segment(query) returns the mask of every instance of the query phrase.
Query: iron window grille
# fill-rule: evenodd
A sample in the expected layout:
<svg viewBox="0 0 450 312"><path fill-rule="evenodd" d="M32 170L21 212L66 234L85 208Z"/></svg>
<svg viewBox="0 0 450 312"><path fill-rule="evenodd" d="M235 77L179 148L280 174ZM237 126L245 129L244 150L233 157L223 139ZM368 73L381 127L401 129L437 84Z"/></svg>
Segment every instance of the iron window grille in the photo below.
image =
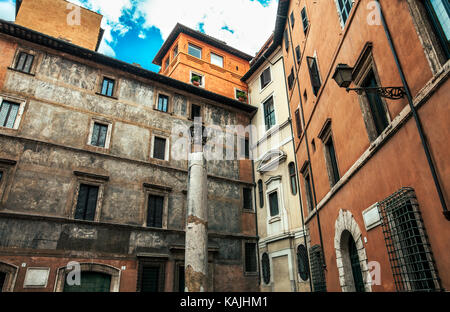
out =
<svg viewBox="0 0 450 312"><path fill-rule="evenodd" d="M310 248L311 256L310 254L311 262L311 275L313 287L313 292L327 292L326 285L325 275L324 273L323 256L321 248L319 245L315 245Z"/></svg>
<svg viewBox="0 0 450 312"><path fill-rule="evenodd" d="M307 61L309 70L312 87L314 95L318 96L317 95L320 89L321 85L320 75L319 72L316 58L314 57L307 57Z"/></svg>
<svg viewBox="0 0 450 312"><path fill-rule="evenodd" d="M106 125L95 122L92 134L91 141L91 145L99 147L105 147L108 129L108 125Z"/></svg>
<svg viewBox="0 0 450 312"><path fill-rule="evenodd" d="M106 78L106 76L103 80L101 94L107 96L111 97L113 96L115 81L112 79Z"/></svg>
<svg viewBox="0 0 450 312"><path fill-rule="evenodd" d="M307 281L309 277L309 263L306 246L302 245L299 245L297 249L297 259L298 271L300 276L303 281Z"/></svg>
<svg viewBox="0 0 450 312"><path fill-rule="evenodd" d="M398 291L404 292L413 291L436 291L441 290L440 281L430 245L414 190L411 188L402 188L378 204L378 208L381 218L382 229L397 292Z"/></svg>
<svg viewBox="0 0 450 312"><path fill-rule="evenodd" d="M7 101L3 101L1 104L0 109L0 127L13 128L19 111L20 105L15 103L12 103Z"/></svg>
<svg viewBox="0 0 450 312"><path fill-rule="evenodd" d="M275 112L274 108L273 97L271 97L263 104L264 108L264 114L266 129L266 131L273 127L275 124L276 123L275 118Z"/></svg>
<svg viewBox="0 0 450 312"><path fill-rule="evenodd" d="M304 32L305 36L309 27L309 23L306 11L306 7L304 7L301 12L303 27Z"/></svg>
<svg viewBox="0 0 450 312"><path fill-rule="evenodd" d="M257 268L256 251L256 243L245 243L245 272L252 273L257 272Z"/></svg>
<svg viewBox="0 0 450 312"><path fill-rule="evenodd" d="M15 67L16 70L27 73L30 73L34 59L34 55L29 54L24 52L20 52Z"/></svg>
<svg viewBox="0 0 450 312"><path fill-rule="evenodd" d="M262 268L262 273L263 281L266 285L270 283L271 276L270 271L270 261L269 257L267 253L264 253L262 256L261 264Z"/></svg>
<svg viewBox="0 0 450 312"><path fill-rule="evenodd" d="M260 204L260 208L263 208L264 206L264 199L263 184L262 180L259 180L258 183L259 200Z"/></svg>

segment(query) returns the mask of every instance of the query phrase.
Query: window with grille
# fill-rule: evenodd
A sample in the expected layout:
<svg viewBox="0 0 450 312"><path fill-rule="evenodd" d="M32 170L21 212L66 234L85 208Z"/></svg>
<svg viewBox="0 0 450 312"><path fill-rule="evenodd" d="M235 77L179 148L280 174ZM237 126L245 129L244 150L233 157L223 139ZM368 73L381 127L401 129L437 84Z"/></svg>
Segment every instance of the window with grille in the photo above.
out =
<svg viewBox="0 0 450 312"><path fill-rule="evenodd" d="M304 7L301 12L303 27L304 32L305 36L309 27L309 23L306 10L306 7Z"/></svg>
<svg viewBox="0 0 450 312"><path fill-rule="evenodd" d="M163 224L163 211L164 197L162 196L153 195L149 195L148 200L147 221L147 227L149 227L162 228Z"/></svg>
<svg viewBox="0 0 450 312"><path fill-rule="evenodd" d="M313 287L313 292L326 292L326 280L325 280L323 256L321 247L319 245L315 245L310 248L311 268L311 275Z"/></svg>
<svg viewBox="0 0 450 312"><path fill-rule="evenodd" d="M314 57L307 57L308 66L309 70L312 87L314 95L317 95L320 89L321 85L320 75L319 72L317 63L317 59Z"/></svg>
<svg viewBox="0 0 450 312"><path fill-rule="evenodd" d="M13 129L16 121L16 119L21 105L7 101L2 101L0 108L0 127L4 127Z"/></svg>
<svg viewBox="0 0 450 312"><path fill-rule="evenodd" d="M295 119L297 131L297 136L300 138L302 134L302 127L300 119L300 113L298 108L295 112Z"/></svg>
<svg viewBox="0 0 450 312"><path fill-rule="evenodd" d="M263 281L265 284L269 284L270 282L271 277L270 270L270 261L269 256L267 253L263 253L261 261L262 273Z"/></svg>
<svg viewBox="0 0 450 312"><path fill-rule="evenodd" d="M433 28L442 46L445 55L448 60L450 57L450 2L447 0L427 0L423 1Z"/></svg>
<svg viewBox="0 0 450 312"><path fill-rule="evenodd" d="M278 198L278 194L277 192L273 192L269 194L269 198L270 214L271 217L277 216L279 213Z"/></svg>
<svg viewBox="0 0 450 312"><path fill-rule="evenodd" d="M302 280L307 281L309 277L309 262L306 247L303 245L299 245L297 249L297 259L298 271L300 276Z"/></svg>
<svg viewBox="0 0 450 312"><path fill-rule="evenodd" d="M430 244L428 239L415 193L412 188L403 188L398 191L378 204L378 208L381 218L381 223L386 246L397 291L436 291L441 290L440 281L434 259Z"/></svg>
<svg viewBox="0 0 450 312"><path fill-rule="evenodd" d="M275 117L275 113L274 106L273 97L271 97L263 104L264 108L264 115L266 130L268 130L273 127L276 123Z"/></svg>
<svg viewBox="0 0 450 312"><path fill-rule="evenodd" d="M107 96L112 97L113 95L115 83L116 82L112 79L110 79L105 77L103 80L101 92L101 94Z"/></svg>
<svg viewBox="0 0 450 312"><path fill-rule="evenodd" d="M139 292L160 292L164 291L164 278L165 264L156 262L152 263L152 261L145 261L140 263L139 267L138 278L138 288L137 286Z"/></svg>
<svg viewBox="0 0 450 312"><path fill-rule="evenodd" d="M301 58L300 46L298 44L295 49L296 59L297 63L300 64Z"/></svg>
<svg viewBox="0 0 450 312"><path fill-rule="evenodd" d="M160 111L164 112L168 112L169 98L169 97L165 95L159 94L158 99L158 104L157 109Z"/></svg>
<svg viewBox="0 0 450 312"><path fill-rule="evenodd" d="M342 24L343 28L344 27L349 16L352 8L353 2L353 0L337 0L339 13L341 18Z"/></svg>
<svg viewBox="0 0 450 312"><path fill-rule="evenodd" d="M34 59L34 55L29 54L24 52L20 52L15 65L15 69L26 73L30 73Z"/></svg>
<svg viewBox="0 0 450 312"><path fill-rule="evenodd" d="M166 140L165 138L155 137L154 139L153 154L153 158L163 160L165 160L166 144Z"/></svg>
<svg viewBox="0 0 450 312"><path fill-rule="evenodd" d="M243 188L243 209L248 210L253 210L252 199L252 189L250 188Z"/></svg>
<svg viewBox="0 0 450 312"><path fill-rule="evenodd" d="M293 195L296 195L297 193L297 185L296 174L295 165L292 161L288 166L290 178L291 187L291 191Z"/></svg>
<svg viewBox="0 0 450 312"><path fill-rule="evenodd" d="M99 191L99 187L97 186L89 185L85 184L81 184L79 188L78 197L75 214L75 219L81 220L94 221L95 217L96 210Z"/></svg>
<svg viewBox="0 0 450 312"><path fill-rule="evenodd" d="M263 184L262 180L259 180L258 183L258 187L259 197L260 207L263 208L264 206L264 195Z"/></svg>
<svg viewBox="0 0 450 312"><path fill-rule="evenodd" d="M257 268L256 251L256 243L245 243L245 271L250 273L257 272Z"/></svg>
<svg viewBox="0 0 450 312"><path fill-rule="evenodd" d="M261 89L262 89L266 86L271 82L271 74L270 67L269 67L263 71L260 77L260 81Z"/></svg>
<svg viewBox="0 0 450 312"><path fill-rule="evenodd" d="M105 147L108 130L108 125L102 124L95 122L94 125L91 138L91 145L99 147Z"/></svg>

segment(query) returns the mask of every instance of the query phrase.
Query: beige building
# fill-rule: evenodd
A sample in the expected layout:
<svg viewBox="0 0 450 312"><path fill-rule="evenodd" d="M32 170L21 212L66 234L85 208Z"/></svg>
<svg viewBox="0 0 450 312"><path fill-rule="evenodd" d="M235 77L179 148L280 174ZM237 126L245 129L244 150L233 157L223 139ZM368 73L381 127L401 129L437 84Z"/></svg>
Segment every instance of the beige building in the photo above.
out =
<svg viewBox="0 0 450 312"><path fill-rule="evenodd" d="M243 78L248 83L249 91L249 103L259 109L252 119L253 130L251 144L256 186L256 207L258 223L259 245L259 259L261 266L261 291L309 291L308 261L306 255L305 240L302 224L298 187L293 140L293 134L287 99L283 55L280 45L274 41L272 35L255 58L249 71Z"/></svg>

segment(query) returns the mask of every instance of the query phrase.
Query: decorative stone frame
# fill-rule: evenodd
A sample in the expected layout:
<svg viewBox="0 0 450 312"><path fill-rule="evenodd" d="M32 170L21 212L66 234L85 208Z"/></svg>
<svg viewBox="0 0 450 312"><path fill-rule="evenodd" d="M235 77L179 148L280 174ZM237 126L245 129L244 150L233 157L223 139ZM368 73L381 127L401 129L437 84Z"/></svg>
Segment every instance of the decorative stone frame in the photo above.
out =
<svg viewBox="0 0 450 312"><path fill-rule="evenodd" d="M74 171L75 179L74 183L75 185L75 191L73 196L72 205L70 211L70 218L73 219L75 218L76 209L77 205L79 192L81 184L85 184L99 187L97 198L97 203L94 220L93 222L100 222L103 203L103 199L105 190L105 184L109 181L109 177L85 172L78 171ZM85 220L83 221L92 222Z"/></svg>
<svg viewBox="0 0 450 312"><path fill-rule="evenodd" d="M148 207L148 201L150 195L160 196L164 198L163 204L162 225L162 229L168 229L168 216L169 196L172 191L172 188L165 186L158 185L147 183L143 183L144 193L143 207L141 208L142 213L141 218L143 227L147 227Z"/></svg>
<svg viewBox="0 0 450 312"><path fill-rule="evenodd" d="M375 77L376 82L380 86L382 86L372 52L372 43L368 42L364 47L354 67L353 75L354 83L356 87L361 87L370 72L372 71ZM376 128L370 108L369 101L365 93L358 96L361 110L368 135L371 142L375 141L378 137ZM390 114L386 101L383 97L380 97L386 116L388 123L390 124L392 120ZM385 130L389 128L388 126Z"/></svg>
<svg viewBox="0 0 450 312"><path fill-rule="evenodd" d="M438 38L435 33L432 25L429 20L427 11L421 0L406 0L409 10L411 14L413 23L420 41L424 49L424 52L430 66L433 75L437 75L448 61L445 55Z"/></svg>
<svg viewBox="0 0 450 312"><path fill-rule="evenodd" d="M158 161L169 162L170 160L170 137L166 135L159 132L157 133L152 133L151 135L150 154L150 159ZM163 139L167 140L166 141L164 155L164 159L155 158L154 155L154 149L155 137Z"/></svg>
<svg viewBox="0 0 450 312"><path fill-rule="evenodd" d="M173 99L173 94L164 90L158 90L157 92L156 90L156 95L154 101L154 107L153 105L154 110L159 112L172 115L174 114ZM163 111L158 109L159 100L159 96L161 95L166 96L168 97L167 110L166 112Z"/></svg>
<svg viewBox="0 0 450 312"><path fill-rule="evenodd" d="M121 274L121 270L112 266L104 264L94 263L80 263L81 272L85 271L86 272L95 272L107 274L111 276L110 292L119 292ZM66 267L60 267L57 271L56 280L54 288L54 292L63 292L64 288L66 275L71 271Z"/></svg>
<svg viewBox="0 0 450 312"><path fill-rule="evenodd" d="M14 160L0 158L0 170L3 174L1 179L0 182L0 209L2 206L3 200L7 201L6 200L6 196L7 192L11 185L11 178L12 174L11 174L14 170L14 166L16 165L16 161Z"/></svg>
<svg viewBox="0 0 450 312"><path fill-rule="evenodd" d="M192 85L193 83L191 82L192 76L193 74L198 76L202 76L201 83L198 87L203 88L205 88L206 79L205 74L202 74L196 71L190 70L189 75L189 81Z"/></svg>
<svg viewBox="0 0 450 312"><path fill-rule="evenodd" d="M331 119L328 118L324 124L318 136L318 137L322 142L323 146L323 150L326 164L327 171L330 185L332 187L337 184L339 180L335 182L333 180L333 169L332 165L331 160L327 146L326 146L330 139L333 143L334 148L336 146L335 143L332 132L332 124ZM339 175L340 176L339 164L337 159L336 148L335 151L336 164Z"/></svg>
<svg viewBox="0 0 450 312"><path fill-rule="evenodd" d="M0 126L0 130L4 131L8 131L15 130L15 131L19 130L20 124L21 126L21 121L24 113L27 101L27 100L21 97L14 96L6 94L0 94L0 108L4 100L5 101L12 102L12 103L17 104L19 105L19 109L13 126L14 127L10 128Z"/></svg>
<svg viewBox="0 0 450 312"><path fill-rule="evenodd" d="M118 99L118 95L120 90L120 81L119 77L113 74L105 74L101 73L100 72L99 77L97 84L97 90L98 90L95 94L108 98L116 100ZM114 81L114 85L112 95L110 96L101 93L103 85L104 78L109 79Z"/></svg>
<svg viewBox="0 0 450 312"><path fill-rule="evenodd" d="M109 151L110 149L112 134L113 130L114 122L111 121L103 118L97 117L92 117L89 123L89 131L86 142L86 146L88 149L92 149L96 151ZM92 137L95 123L96 123L107 126L108 127L105 141L105 145L104 147L92 145L91 144Z"/></svg>
<svg viewBox="0 0 450 312"><path fill-rule="evenodd" d="M138 257L138 269L136 291L141 292L142 275L143 267L148 266L159 267L159 268L158 291L163 292L165 289L166 267L170 267L166 265L167 261L167 257Z"/></svg>
<svg viewBox="0 0 450 312"><path fill-rule="evenodd" d="M261 273L259 271L258 254L258 243L257 241L247 240L243 240L242 243L242 263L243 271L245 276L257 276ZM256 262L256 271L251 271L253 272L246 271L245 255L245 244L247 243L251 243L255 245L255 254L254 254Z"/></svg>
<svg viewBox="0 0 450 312"><path fill-rule="evenodd" d="M8 69L25 74L34 76L36 72L39 62L40 64L41 53L31 48L25 47L21 47L17 48L11 65ZM24 52L28 54L33 56L33 62L31 67L30 72L26 72L16 69L16 65L18 61L19 56L21 52Z"/></svg>
<svg viewBox="0 0 450 312"><path fill-rule="evenodd" d="M348 239L354 239L358 252L365 290L367 292L371 292L371 277L368 266L368 262L366 253L361 236L362 235L358 225L351 212L340 209L338 217L335 223L335 235L334 242L337 266L339 274L339 281L343 292L354 292L355 288L352 271L348 248Z"/></svg>
<svg viewBox="0 0 450 312"><path fill-rule="evenodd" d="M0 289L0 292L13 292L14 290L15 284L17 277L18 271L18 267L14 265L8 263L0 262L0 272L6 273L6 277L2 289Z"/></svg>

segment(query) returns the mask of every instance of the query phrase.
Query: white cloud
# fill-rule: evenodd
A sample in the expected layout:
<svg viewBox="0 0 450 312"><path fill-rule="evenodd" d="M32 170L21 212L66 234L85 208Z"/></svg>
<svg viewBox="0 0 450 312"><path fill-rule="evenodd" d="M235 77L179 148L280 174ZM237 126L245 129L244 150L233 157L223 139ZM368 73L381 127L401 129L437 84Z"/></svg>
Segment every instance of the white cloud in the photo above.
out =
<svg viewBox="0 0 450 312"><path fill-rule="evenodd" d="M278 2L275 0L270 1L268 5L264 6L257 1L243 0L193 0L189 1L183 0L143 0L137 4L138 9L134 17L143 16L145 19L144 27L155 27L160 29L163 39L166 39L177 22L198 30L198 24L202 22L205 33L225 42L229 45L243 51L253 55L259 50L271 34L274 29ZM222 29L224 25L235 33Z"/></svg>
<svg viewBox="0 0 450 312"><path fill-rule="evenodd" d="M0 19L2 19L8 21L14 21L15 19L15 4L13 0L9 0L5 2L0 2Z"/></svg>
<svg viewBox="0 0 450 312"><path fill-rule="evenodd" d="M138 36L139 38L144 39L146 38L146 34L142 31L141 30Z"/></svg>

